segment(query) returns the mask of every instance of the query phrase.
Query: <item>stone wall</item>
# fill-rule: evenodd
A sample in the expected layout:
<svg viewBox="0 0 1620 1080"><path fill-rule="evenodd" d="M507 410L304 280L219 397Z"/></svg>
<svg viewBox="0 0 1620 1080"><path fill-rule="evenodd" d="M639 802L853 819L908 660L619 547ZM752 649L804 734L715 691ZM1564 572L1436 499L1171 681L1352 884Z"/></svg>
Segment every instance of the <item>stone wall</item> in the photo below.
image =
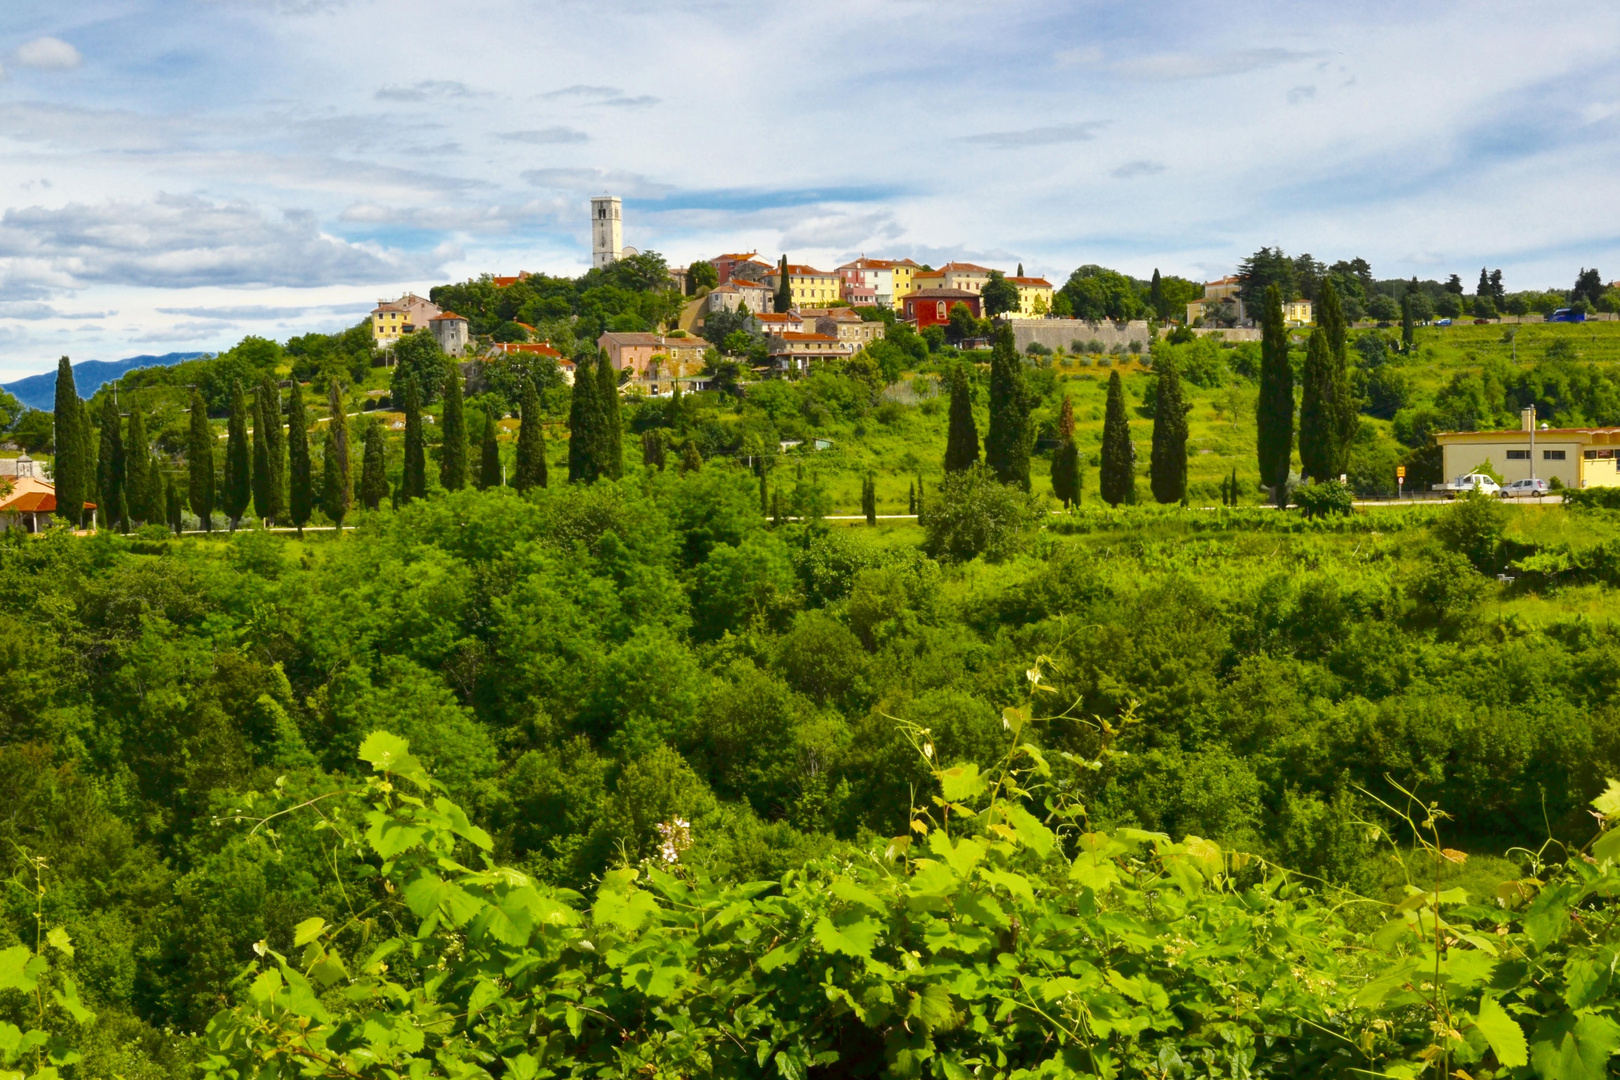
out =
<svg viewBox="0 0 1620 1080"><path fill-rule="evenodd" d="M1139 342L1144 352L1148 346L1150 337L1148 323L1142 319L1120 324L1108 321L1092 322L1086 320L1057 318L1053 319L1010 319L1006 321L1013 331L1017 349L1022 354L1032 342L1053 350L1073 351L1073 342L1100 342L1104 351L1110 351L1116 344L1128 347L1132 341Z"/></svg>

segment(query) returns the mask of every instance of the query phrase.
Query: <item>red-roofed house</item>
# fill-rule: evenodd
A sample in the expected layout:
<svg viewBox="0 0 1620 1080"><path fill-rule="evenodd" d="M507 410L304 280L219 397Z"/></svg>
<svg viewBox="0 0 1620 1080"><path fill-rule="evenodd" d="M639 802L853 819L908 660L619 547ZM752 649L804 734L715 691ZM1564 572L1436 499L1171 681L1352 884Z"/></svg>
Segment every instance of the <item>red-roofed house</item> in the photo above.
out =
<svg viewBox="0 0 1620 1080"><path fill-rule="evenodd" d="M29 533L38 533L48 528L57 508L54 484L36 474L37 464L25 454L14 461L12 469L6 473L11 486L11 492L0 499L0 532L16 529ZM95 504L86 502L86 510L95 511Z"/></svg>
<svg viewBox="0 0 1620 1080"><path fill-rule="evenodd" d="M707 311L735 311L745 304L750 313L771 312L773 303L772 291L768 285L736 277L710 291L707 298Z"/></svg>
<svg viewBox="0 0 1620 1080"><path fill-rule="evenodd" d="M800 312L789 312L785 313L755 313L750 320L752 329L767 336L788 332L803 332L807 328Z"/></svg>
<svg viewBox="0 0 1620 1080"><path fill-rule="evenodd" d="M831 335L790 331L767 338L767 349L771 362L778 370L786 372L804 372L811 362L848 358L855 353L856 347Z"/></svg>
<svg viewBox="0 0 1620 1080"><path fill-rule="evenodd" d="M491 279L496 288L506 288L528 278L531 275L525 271L520 271L516 276L495 276Z"/></svg>
<svg viewBox="0 0 1620 1080"><path fill-rule="evenodd" d="M378 349L388 349L402 336L429 325L430 320L443 312L430 301L408 292L397 301L381 300L371 314L374 343Z"/></svg>
<svg viewBox="0 0 1620 1080"><path fill-rule="evenodd" d="M904 299L903 313L906 320L915 322L917 330L921 332L932 326L948 324L951 310L959 304L964 304L975 318L981 317L981 297L977 294L966 290L920 289Z"/></svg>
<svg viewBox="0 0 1620 1080"><path fill-rule="evenodd" d="M486 359L503 356L531 356L551 358L555 361L565 380L569 385L573 384L576 365L573 361L563 357L561 353L548 343L544 342L534 343L494 343L483 354Z"/></svg>
<svg viewBox="0 0 1620 1080"><path fill-rule="evenodd" d="M758 259L756 252L724 254L709 260L716 270L719 284L724 284L736 277L757 281L771 270L770 264Z"/></svg>
<svg viewBox="0 0 1620 1080"><path fill-rule="evenodd" d="M948 262L937 271L942 275L942 288L955 289L976 293L980 293L989 280L990 269L976 264L960 262Z"/></svg>
<svg viewBox="0 0 1620 1080"><path fill-rule="evenodd" d="M1015 276L1005 279L1017 288L1019 300L1019 316L1027 318L1045 317L1051 313L1054 292L1052 284L1044 278Z"/></svg>
<svg viewBox="0 0 1620 1080"><path fill-rule="evenodd" d="M470 340L468 319L453 312L444 312L431 318L428 324L443 351L448 355L453 357L462 355Z"/></svg>

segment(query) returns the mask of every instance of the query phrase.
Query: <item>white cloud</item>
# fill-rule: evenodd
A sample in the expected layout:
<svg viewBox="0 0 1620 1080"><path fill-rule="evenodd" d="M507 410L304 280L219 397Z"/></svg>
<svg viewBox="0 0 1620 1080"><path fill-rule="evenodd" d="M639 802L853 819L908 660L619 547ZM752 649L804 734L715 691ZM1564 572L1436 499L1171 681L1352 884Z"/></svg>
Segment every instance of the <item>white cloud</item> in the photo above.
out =
<svg viewBox="0 0 1620 1080"><path fill-rule="evenodd" d="M240 286L309 285L387 281L433 269L444 260L347 242L322 232L309 212L292 210L275 217L243 202L214 202L196 196L163 195L144 202L112 202L8 210L0 219L0 271L8 264L47 268L57 284L75 288L95 284L141 285L173 288L212 284Z"/></svg>
<svg viewBox="0 0 1620 1080"><path fill-rule="evenodd" d="M589 136L584 132L562 126L554 126L541 129L532 129L499 133L497 137L502 140L533 145L553 145L589 142Z"/></svg>
<svg viewBox="0 0 1620 1080"><path fill-rule="evenodd" d="M70 70L82 65L82 56L74 46L58 38L46 36L28 42L16 49L12 56L15 63L21 67L49 70Z"/></svg>
<svg viewBox="0 0 1620 1080"><path fill-rule="evenodd" d="M1011 149L1092 141L1106 124L1100 121L1086 121L1009 131L991 132L962 136L959 141L984 145L999 149Z"/></svg>
<svg viewBox="0 0 1620 1080"><path fill-rule="evenodd" d="M673 185L655 182L640 174L621 170L594 168L544 168L524 171L520 174L522 179L537 187L579 193L599 194L608 193L634 198L656 198L675 190Z"/></svg>
<svg viewBox="0 0 1620 1080"><path fill-rule="evenodd" d="M463 99L479 96L479 92L474 90L462 82L451 80L425 80L406 86L390 85L379 89L374 96L379 100L403 102L420 102L445 99Z"/></svg>

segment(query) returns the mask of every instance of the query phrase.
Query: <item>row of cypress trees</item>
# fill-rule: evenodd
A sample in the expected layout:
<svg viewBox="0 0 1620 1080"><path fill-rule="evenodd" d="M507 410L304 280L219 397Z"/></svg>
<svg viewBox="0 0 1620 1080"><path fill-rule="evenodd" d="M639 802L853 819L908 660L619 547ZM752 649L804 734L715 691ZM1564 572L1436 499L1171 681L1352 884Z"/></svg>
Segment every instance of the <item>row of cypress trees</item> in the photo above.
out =
<svg viewBox="0 0 1620 1080"><path fill-rule="evenodd" d="M1302 475L1314 481L1331 480L1347 471L1350 448L1359 427L1359 406L1349 377L1347 320L1333 283L1324 281L1319 298L1318 321L1307 342L1298 415L1298 441ZM1272 490L1279 506L1286 504L1288 479L1295 434L1295 404L1292 366L1289 357L1289 334L1283 319L1281 295L1275 286L1267 287L1262 322L1260 390L1257 414L1257 446L1261 483ZM1402 314L1409 320L1409 308Z"/></svg>
<svg viewBox="0 0 1620 1080"><path fill-rule="evenodd" d="M991 357L989 421L984 441L984 462L1001 482L1031 490L1030 472L1031 432L1028 420L1032 403L1024 383L1022 363L1017 355L1011 328L1003 325L995 333ZM947 376L950 399L944 468L948 474L967 470L979 461L979 436L972 410L972 397L965 366L958 363Z"/></svg>

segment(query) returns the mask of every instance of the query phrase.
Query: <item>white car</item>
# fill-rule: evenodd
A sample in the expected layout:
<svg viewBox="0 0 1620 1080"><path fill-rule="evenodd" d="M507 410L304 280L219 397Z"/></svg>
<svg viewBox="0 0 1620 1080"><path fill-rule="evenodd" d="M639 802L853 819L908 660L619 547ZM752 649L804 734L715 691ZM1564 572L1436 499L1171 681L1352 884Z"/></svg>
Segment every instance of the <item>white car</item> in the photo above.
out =
<svg viewBox="0 0 1620 1080"><path fill-rule="evenodd" d="M1488 495L1499 495L1502 489L1489 475L1478 473L1470 473L1458 477L1449 484L1436 485L1437 490L1444 492L1450 497L1470 491L1475 491Z"/></svg>
<svg viewBox="0 0 1620 1080"><path fill-rule="evenodd" d="M1544 478L1516 480L1501 488L1498 493L1501 498L1534 497L1544 496L1550 494L1550 486Z"/></svg>

